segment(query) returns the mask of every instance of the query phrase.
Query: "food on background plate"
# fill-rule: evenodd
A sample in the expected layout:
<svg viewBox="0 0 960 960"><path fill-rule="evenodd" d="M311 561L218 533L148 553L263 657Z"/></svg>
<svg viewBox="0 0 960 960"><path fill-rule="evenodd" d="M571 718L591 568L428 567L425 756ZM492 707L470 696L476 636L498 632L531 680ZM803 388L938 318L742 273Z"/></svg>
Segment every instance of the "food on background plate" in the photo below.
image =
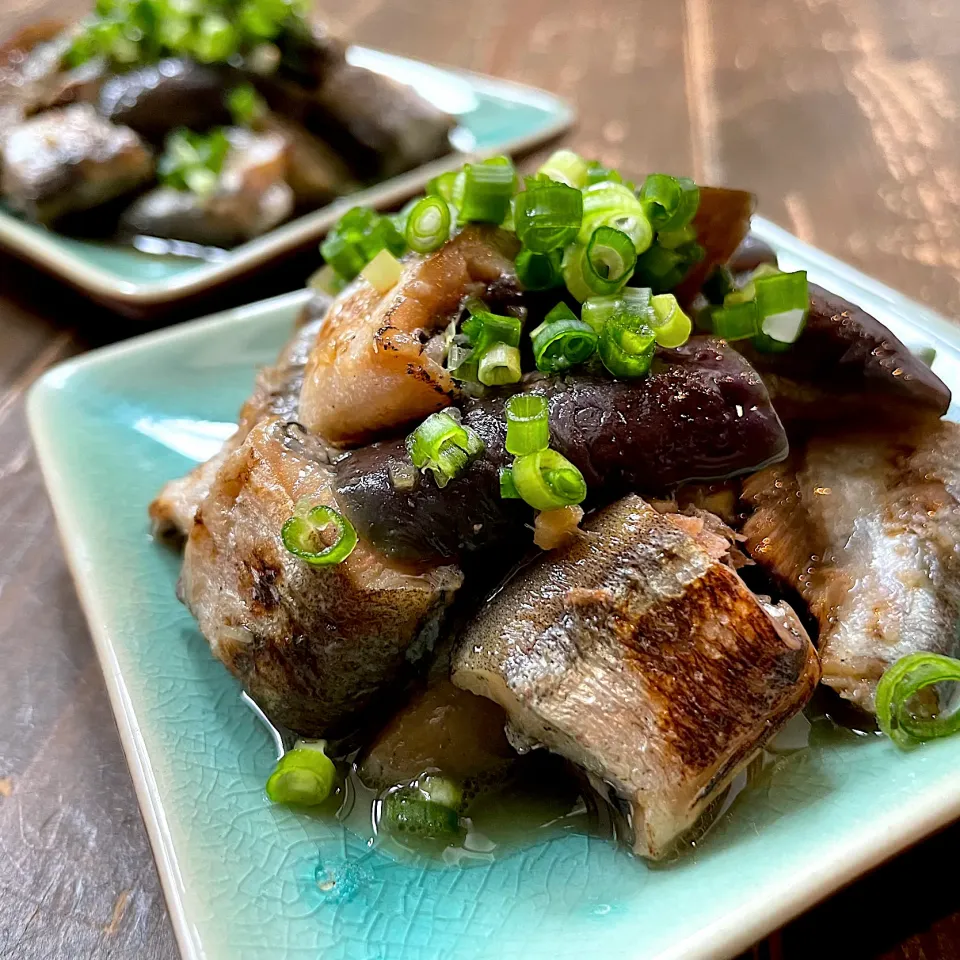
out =
<svg viewBox="0 0 960 960"><path fill-rule="evenodd" d="M156 530L181 534L186 544L179 592L217 655L271 718L303 738L279 763L266 788L271 799L296 805L323 804L347 777L341 814L368 803L367 821L384 841L419 850L458 848L487 824L490 808L508 809L530 784L570 808L545 822L605 830L647 858L670 857L714 818L768 742L808 704L819 681L853 701L902 747L960 727L936 684L959 675L952 630L958 613L956 426L941 420L951 396L935 374L874 318L776 264L776 253L748 236L752 195L655 173L635 185L610 169L562 149L523 181L503 156L439 176L395 216L351 209L321 245L327 263L309 280L313 293L276 365L264 371L220 455L164 488L150 508Z"/></svg>
<svg viewBox="0 0 960 960"><path fill-rule="evenodd" d="M106 236L135 243L142 236L229 248L261 234L290 217L449 153L452 119L424 100L411 88L347 62L345 44L308 20L304 6L295 0L207 0L186 6L169 0L98 0L93 14L73 25L46 23L21 31L0 50L0 196L20 215L63 232Z"/></svg>

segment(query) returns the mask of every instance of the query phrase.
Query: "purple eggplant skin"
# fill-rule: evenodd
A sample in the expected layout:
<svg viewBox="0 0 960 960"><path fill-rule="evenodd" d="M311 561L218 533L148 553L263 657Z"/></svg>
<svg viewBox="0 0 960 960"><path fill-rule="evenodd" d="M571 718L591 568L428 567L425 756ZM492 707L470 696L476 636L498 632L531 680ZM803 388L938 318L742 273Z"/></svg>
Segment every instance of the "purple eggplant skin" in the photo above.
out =
<svg viewBox="0 0 960 960"><path fill-rule="evenodd" d="M789 451L786 435L759 376L733 348L713 338L695 337L680 349L660 351L648 378L620 381L604 376L578 374L527 381L521 389L548 398L552 446L582 471L590 491L590 506L629 491L660 496L688 481L721 479L751 471L784 458ZM526 534L523 525L531 520L530 509L518 501L499 498L499 468L512 460L505 450L504 396L466 402L462 420L484 440L485 453L441 490L430 476L420 477L414 490L397 490L390 478L400 468L411 466L402 440L374 444L348 453L337 464L337 500L362 537L396 560L407 562L454 558Z"/></svg>
<svg viewBox="0 0 960 960"><path fill-rule="evenodd" d="M810 308L804 331L796 343L782 353L761 353L742 340L737 345L762 375L779 414L788 423L819 423L870 419L900 423L925 417L942 417L952 401L950 390L924 362L918 358L885 326L860 308L814 284L809 284Z"/></svg>
<svg viewBox="0 0 960 960"><path fill-rule="evenodd" d="M179 126L200 132L232 122L226 101L229 90L243 81L242 75L227 68L219 68L180 58L168 58L147 66L110 77L102 86L97 107L100 114L115 123L128 126L152 143L160 144L171 130Z"/></svg>

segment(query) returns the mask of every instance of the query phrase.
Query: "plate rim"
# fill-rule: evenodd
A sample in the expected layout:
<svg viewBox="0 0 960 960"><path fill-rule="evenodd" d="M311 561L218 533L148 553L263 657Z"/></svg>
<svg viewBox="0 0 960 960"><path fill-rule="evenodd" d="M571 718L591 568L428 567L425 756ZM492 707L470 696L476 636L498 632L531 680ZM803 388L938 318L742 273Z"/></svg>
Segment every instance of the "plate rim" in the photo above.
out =
<svg viewBox="0 0 960 960"><path fill-rule="evenodd" d="M143 738L116 654L105 601L86 574L82 527L69 507L68 478L57 470L56 446L47 426L43 403L57 389L57 382L77 371L91 369L130 353L138 353L159 344L191 339L242 322L256 322L263 313L299 307L311 297L308 290L299 290L168 328L147 333L64 361L47 371L29 388L26 404L28 424L69 567L92 636L157 867L178 945L185 960L204 960L206 953L198 932L187 916L175 845L164 815L163 800L149 763ZM796 872L768 885L717 921L700 928L654 955L634 960L715 960L736 955L849 883L960 817L960 768L935 790L915 798L908 807L895 807L872 824L872 829L834 847L830 855L797 877ZM887 301L892 309L916 319L914 324L935 339L960 349L960 330L940 314L799 239L762 217L754 216L752 230L761 238L854 288Z"/></svg>
<svg viewBox="0 0 960 960"><path fill-rule="evenodd" d="M348 210L359 202L378 207L393 206L419 191L431 177L459 167L466 161L503 153L511 155L526 152L562 134L574 124L578 115L572 102L533 85L353 44L350 50L429 67L467 80L475 90L538 105L555 116L535 133L525 133L481 150L465 152L452 149L450 153L380 183L341 198L279 226L229 252L228 256L166 279L139 282L117 276L109 270L85 260L80 254L62 246L55 231L38 232L36 226L0 209L0 244L8 253L26 259L60 279L96 297L131 309L163 306L203 292L253 270L320 237Z"/></svg>

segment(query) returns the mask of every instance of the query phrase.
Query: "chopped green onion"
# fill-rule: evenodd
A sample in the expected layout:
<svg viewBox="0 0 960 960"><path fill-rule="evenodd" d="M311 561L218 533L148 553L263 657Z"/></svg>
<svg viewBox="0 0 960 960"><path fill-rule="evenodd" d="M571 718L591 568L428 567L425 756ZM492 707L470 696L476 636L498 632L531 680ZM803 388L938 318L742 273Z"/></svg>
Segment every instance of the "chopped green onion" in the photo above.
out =
<svg viewBox="0 0 960 960"><path fill-rule="evenodd" d="M640 199L644 206L651 224L657 233L669 233L685 227L691 222L699 205L699 188L690 178L677 178L662 174L651 174L645 179L640 192Z"/></svg>
<svg viewBox="0 0 960 960"><path fill-rule="evenodd" d="M547 449L549 442L548 404L545 398L535 394L516 394L505 403L505 410L507 425L506 450L515 456L527 455Z"/></svg>
<svg viewBox="0 0 960 960"><path fill-rule="evenodd" d="M514 207L514 228L518 238L525 248L535 253L544 254L564 246L575 238L579 230L583 212L583 201L581 191L565 184L548 180L528 179L526 190L516 196Z"/></svg>
<svg viewBox="0 0 960 960"><path fill-rule="evenodd" d="M573 188L580 189L587 185L589 166L585 160L573 151L564 149L554 152L538 170L538 176L543 176Z"/></svg>
<svg viewBox="0 0 960 960"><path fill-rule="evenodd" d="M382 802L380 825L389 832L424 839L442 840L454 838L460 833L460 820L456 810L438 802L426 799L406 788L390 792Z"/></svg>
<svg viewBox="0 0 960 960"><path fill-rule="evenodd" d="M784 343L794 343L801 334L809 308L809 296L806 271L762 275L752 280L756 293L756 303L761 332L772 339Z"/></svg>
<svg viewBox="0 0 960 960"><path fill-rule="evenodd" d="M782 274L784 272L775 264L765 262L760 264L751 272L750 277L751 282L762 277L774 276Z"/></svg>
<svg viewBox="0 0 960 960"><path fill-rule="evenodd" d="M487 311L480 300L468 300L466 306L470 314L469 318L462 323L461 330L468 338L473 349L483 350L496 343L503 343L515 348L519 345L522 329L522 322L519 317L498 315Z"/></svg>
<svg viewBox="0 0 960 960"><path fill-rule="evenodd" d="M454 810L460 810L464 802L463 790L459 785L449 778L436 774L426 774L417 779L417 789L427 800L437 803Z"/></svg>
<svg viewBox="0 0 960 960"><path fill-rule="evenodd" d="M592 161L588 164L586 182L585 186L608 181L622 184L623 180L619 172L614 169L606 167L598 161Z"/></svg>
<svg viewBox="0 0 960 960"><path fill-rule="evenodd" d="M518 382L522 376L520 352L518 348L504 343L497 343L486 349L480 357L478 367L478 381L486 386L500 386Z"/></svg>
<svg viewBox="0 0 960 960"><path fill-rule="evenodd" d="M192 46L194 55L203 63L225 62L236 51L238 39L235 29L225 17L219 14L208 14L201 19L199 28L193 38Z"/></svg>
<svg viewBox="0 0 960 960"><path fill-rule="evenodd" d="M345 282L330 264L325 264L308 277L306 287L335 296L344 288Z"/></svg>
<svg viewBox="0 0 960 960"><path fill-rule="evenodd" d="M455 193L454 201L459 207L458 223L479 222L501 224L506 216L516 187L516 174L512 163L507 157L495 157L478 164L465 164L462 195L459 201Z"/></svg>
<svg viewBox="0 0 960 960"><path fill-rule="evenodd" d="M661 294L651 297L651 303L656 319L653 329L657 344L665 348L676 348L684 344L689 338L692 331L692 323L689 317L680 307L675 297L671 294Z"/></svg>
<svg viewBox="0 0 960 960"><path fill-rule="evenodd" d="M562 251L558 249L545 254L534 253L523 248L517 256L515 265L518 278L525 289L531 291L550 289L563 284L563 276L561 268L562 256Z"/></svg>
<svg viewBox="0 0 960 960"><path fill-rule="evenodd" d="M621 231L630 237L638 255L649 248L653 240L653 231L643 206L632 190L624 184L607 181L587 186L583 191L583 219L576 240L585 246L598 226L607 226Z"/></svg>
<svg viewBox="0 0 960 960"><path fill-rule="evenodd" d="M581 310L581 320L591 326L598 335L601 333L606 323L622 306L622 299L618 294L605 296L591 297L583 302Z"/></svg>
<svg viewBox="0 0 960 960"><path fill-rule="evenodd" d="M549 510L580 503L586 498L587 488L583 476L577 467L555 450L548 448L533 453L518 456L513 465L513 479L517 490L524 501L537 510Z"/></svg>
<svg viewBox="0 0 960 960"><path fill-rule="evenodd" d="M912 352L925 366L932 367L937 355L936 347L928 346L915 348Z"/></svg>
<svg viewBox="0 0 960 960"><path fill-rule="evenodd" d="M281 540L289 552L313 566L325 566L338 564L346 560L358 544L358 535L351 522L330 506L322 504L314 507L304 514L298 513L288 519L281 528ZM331 525L337 531L334 543L326 544L320 532Z"/></svg>
<svg viewBox="0 0 960 960"><path fill-rule="evenodd" d="M360 274L368 282L381 294L386 294L398 283L402 275L402 264L386 249L382 249L367 263Z"/></svg>
<svg viewBox="0 0 960 960"><path fill-rule="evenodd" d="M266 784L266 794L272 802L305 806L315 806L324 802L333 792L336 776L335 766L325 753L326 741L297 740L293 748L281 757Z"/></svg>
<svg viewBox="0 0 960 960"><path fill-rule="evenodd" d="M407 438L406 445L413 464L424 473L429 469L433 474L438 487L444 488L450 480L455 478L474 460L484 452L485 445L476 432L458 422L450 413L441 411L430 415Z"/></svg>
<svg viewBox="0 0 960 960"><path fill-rule="evenodd" d="M633 273L637 257L633 242L627 234L613 227L599 226L593 233L586 248L583 260L583 279L593 293L604 295L614 293L624 285Z"/></svg>
<svg viewBox="0 0 960 960"><path fill-rule="evenodd" d="M927 740L948 736L960 731L960 711L944 711L939 697L935 700L936 714L930 708L914 711L911 706L919 707L913 699L922 691L935 684L960 681L960 661L940 654L920 652L903 657L886 670L877 686L876 699L876 712L880 729L902 749Z"/></svg>
<svg viewBox="0 0 960 960"><path fill-rule="evenodd" d="M597 349L598 335L592 326L578 318L565 303L558 303L546 316L543 322L530 333L535 361L538 369L545 372L559 372L586 361Z"/></svg>
<svg viewBox="0 0 960 960"><path fill-rule="evenodd" d="M464 178L462 170L458 171L449 171L431 179L427 184L426 192L428 196L437 196L451 204L455 202L455 197L458 193L462 194L462 186L457 189L458 177L461 184Z"/></svg>
<svg viewBox="0 0 960 960"><path fill-rule="evenodd" d="M514 483L512 469L511 467L501 467L499 471L500 495L502 499L521 499Z"/></svg>
<svg viewBox="0 0 960 960"><path fill-rule="evenodd" d="M227 97L227 105L235 125L243 127L250 127L262 114L266 107L265 103L250 84L243 84L230 91Z"/></svg>
<svg viewBox="0 0 960 960"><path fill-rule="evenodd" d="M212 192L217 186L218 178L230 148L230 143L222 129L215 129L206 134L193 132L184 128L177 128L167 136L163 153L157 163L158 178L163 184L179 190L189 190L202 195Z"/></svg>
<svg viewBox="0 0 960 960"><path fill-rule="evenodd" d="M657 235L657 241L660 246L669 250L676 250L689 244L696 240L697 234L696 228L691 224L674 231L666 232L659 232Z"/></svg>
<svg viewBox="0 0 960 960"><path fill-rule="evenodd" d="M439 196L428 196L419 200L407 214L405 228L405 238L408 246L417 253L425 254L438 249L449 239L451 222L450 210L447 202Z"/></svg>
<svg viewBox="0 0 960 960"><path fill-rule="evenodd" d="M681 282L694 264L702 260L705 254L703 248L696 242L687 243L675 249L669 249L656 242L638 258L634 280L658 293L669 292Z"/></svg>
<svg viewBox="0 0 960 960"><path fill-rule="evenodd" d="M656 321L650 298L650 290L640 288L628 288L622 292L618 308L604 325L598 346L598 352L606 369L616 377L633 378L647 375L657 346L652 326Z"/></svg>
<svg viewBox="0 0 960 960"><path fill-rule="evenodd" d="M360 272L381 250L386 249L397 258L407 250L405 240L389 217L384 216L366 207L354 207L341 218L321 245L320 250L325 260L347 281L354 279Z"/></svg>
<svg viewBox="0 0 960 960"><path fill-rule="evenodd" d="M755 301L749 300L738 302L730 300L732 295L728 295L723 306L714 308L711 312L711 319L713 332L716 336L728 341L734 341L755 337L760 332L759 317Z"/></svg>

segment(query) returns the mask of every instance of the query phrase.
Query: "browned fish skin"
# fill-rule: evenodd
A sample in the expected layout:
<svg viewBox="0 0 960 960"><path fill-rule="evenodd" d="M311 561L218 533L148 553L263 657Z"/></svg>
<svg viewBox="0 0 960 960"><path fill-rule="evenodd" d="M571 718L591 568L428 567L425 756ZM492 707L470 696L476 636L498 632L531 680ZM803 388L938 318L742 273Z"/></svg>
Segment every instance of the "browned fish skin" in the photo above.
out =
<svg viewBox="0 0 960 960"><path fill-rule="evenodd" d="M950 404L950 392L946 385L885 326L857 306L810 283L810 312L802 335L788 352L764 353L754 350L746 340L736 344L762 375L778 413L785 420L833 424L839 420L862 421L864 417L902 421L909 418L944 416Z"/></svg>
<svg viewBox="0 0 960 960"><path fill-rule="evenodd" d="M304 320L281 352L276 363L258 372L253 393L241 409L236 432L226 441L218 454L205 463L200 464L186 475L168 482L150 505L149 510L154 534L163 536L188 534L200 505L207 494L221 465L228 456L240 446L254 425L269 415L285 421L296 420L296 410L307 357L319 324L317 319ZM319 296L310 302L320 310L324 300ZM296 433L296 426L286 429Z"/></svg>
<svg viewBox="0 0 960 960"><path fill-rule="evenodd" d="M957 632L960 608L960 425L937 421L896 436L848 435L839 438L819 437L795 448L789 459L746 480L742 497L755 511L744 526L749 553L761 565L802 594L819 624L823 682L863 709L872 713L877 682L888 665L908 654L927 650L955 656L960 649Z"/></svg>
<svg viewBox="0 0 960 960"><path fill-rule="evenodd" d="M425 352L423 336L445 328L469 295L498 299L519 297L519 286L511 257L516 254L516 239L497 229L472 224L435 253L425 257L409 255L399 283L384 295L360 277L337 297L324 318L309 358L300 400L300 421L311 431L338 445L357 445L382 432L422 418L451 403L456 387L447 370Z"/></svg>
<svg viewBox="0 0 960 960"><path fill-rule="evenodd" d="M808 700L820 676L814 647L789 616L769 614L730 567L713 559L717 537L708 531L704 542L685 531L689 518L671 521L633 495L595 515L585 526L592 534L566 550L550 553L500 590L466 631L453 661L454 683L500 702L521 734L585 767L596 778L611 784L631 807L637 854L661 858L765 741Z"/></svg>
<svg viewBox="0 0 960 960"><path fill-rule="evenodd" d="M13 208L38 222L49 223L66 214L86 210L121 196L149 180L153 173L153 156L136 134L127 128L115 126L97 115L88 104L75 104L64 108L50 110L17 126L3 141L0 191Z"/></svg>
<svg viewBox="0 0 960 960"><path fill-rule="evenodd" d="M411 574L387 565L381 556L362 542L343 563L314 568L285 550L280 530L299 502L334 505L329 470L288 438L280 418L267 417L253 427L242 444L223 460L192 525L186 545L179 592L214 651L271 718L306 736L336 736L348 732L364 709L383 706L387 692L399 684L408 666L433 646L442 614L463 579L455 567L437 567Z"/></svg>

